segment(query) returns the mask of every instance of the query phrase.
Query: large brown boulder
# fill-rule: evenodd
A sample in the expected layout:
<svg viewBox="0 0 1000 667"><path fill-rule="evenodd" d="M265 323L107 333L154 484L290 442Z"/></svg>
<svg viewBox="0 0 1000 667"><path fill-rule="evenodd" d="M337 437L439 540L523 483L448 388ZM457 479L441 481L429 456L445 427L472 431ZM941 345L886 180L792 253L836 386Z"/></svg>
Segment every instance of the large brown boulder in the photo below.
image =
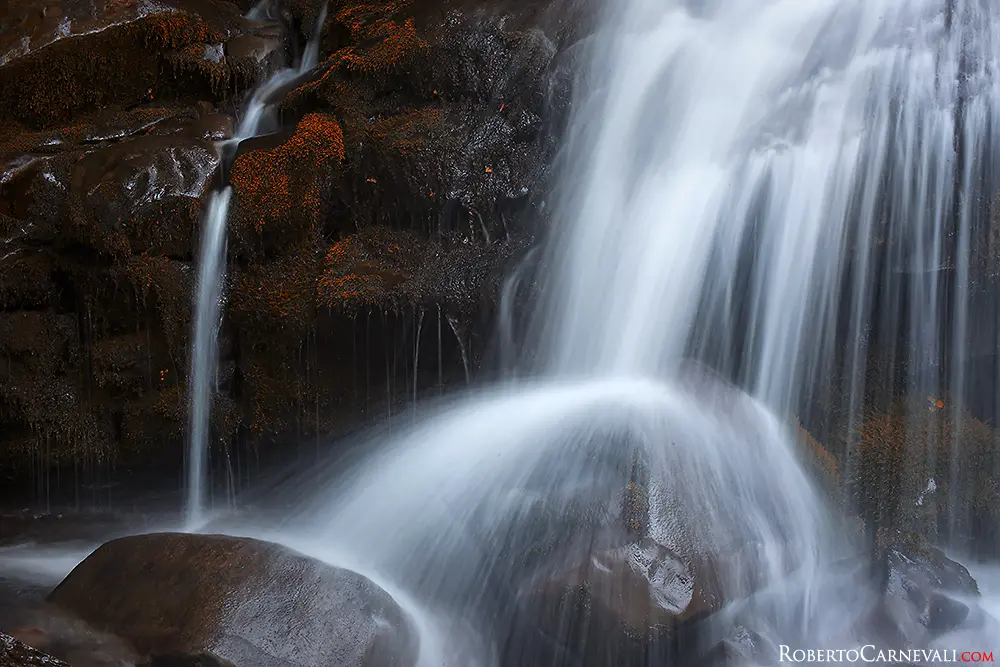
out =
<svg viewBox="0 0 1000 667"><path fill-rule="evenodd" d="M522 587L519 597L517 614L521 616L514 625L515 645L523 646L521 655L507 658L545 661L561 653L574 656L585 665L605 665L609 655L626 664L645 664L643 656L671 657L676 649L676 638L694 622L721 608L724 600L711 569L646 538L624 546L602 548L547 574Z"/></svg>
<svg viewBox="0 0 1000 667"><path fill-rule="evenodd" d="M74 569L49 597L51 602L77 615L96 628L129 640L140 653L153 656L194 655L206 652L235 664L268 667L397 667L413 664L418 641L408 617L386 592L361 575L319 562L274 543L219 535L151 534L119 539L106 543Z"/></svg>

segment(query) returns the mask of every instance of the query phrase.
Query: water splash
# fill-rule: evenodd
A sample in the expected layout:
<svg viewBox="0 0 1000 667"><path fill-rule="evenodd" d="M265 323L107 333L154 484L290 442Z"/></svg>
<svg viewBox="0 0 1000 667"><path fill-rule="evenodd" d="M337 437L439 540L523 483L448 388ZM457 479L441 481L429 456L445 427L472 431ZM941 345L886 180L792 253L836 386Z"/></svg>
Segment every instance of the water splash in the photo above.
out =
<svg viewBox="0 0 1000 667"><path fill-rule="evenodd" d="M197 288L191 354L190 391L191 411L190 415L186 514L188 527L193 528L204 523L207 501L209 440L212 408L218 365L218 335L221 324L221 306L225 272L225 254L228 213L232 192L232 187L224 187L212 195L203 225L199 247ZM318 60L320 42L328 8L324 2L313 35L297 68L284 68L277 71L254 91L232 139L223 143L223 151L236 149L241 141L257 136L269 104L277 92L311 70ZM250 12L254 16L265 7L263 3Z"/></svg>

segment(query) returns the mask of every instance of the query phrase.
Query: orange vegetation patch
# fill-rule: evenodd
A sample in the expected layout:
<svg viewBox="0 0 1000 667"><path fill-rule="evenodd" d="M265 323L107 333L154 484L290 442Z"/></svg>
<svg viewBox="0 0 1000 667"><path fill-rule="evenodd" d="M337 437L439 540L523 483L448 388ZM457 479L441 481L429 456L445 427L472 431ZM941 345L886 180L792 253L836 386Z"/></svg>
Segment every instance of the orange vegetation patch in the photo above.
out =
<svg viewBox="0 0 1000 667"><path fill-rule="evenodd" d="M403 250L398 243L391 242L374 246L357 235L352 235L332 245L326 255L324 271L319 281L319 301L329 308L352 308L384 305L391 301L393 289L405 282L411 277L403 267Z"/></svg>
<svg viewBox="0 0 1000 667"><path fill-rule="evenodd" d="M916 501L926 494L946 513L950 513L959 524L980 513L1000 518L1000 481L997 474L997 434L991 427L962 411L942 409L948 403L935 397L929 410L925 400L898 401L886 413L870 412L857 430L856 461L853 480L860 503L876 516L895 525L902 521L911 521L926 505ZM952 474L952 464L957 465L960 472L957 480ZM925 490L933 477L935 490L932 494Z"/></svg>
<svg viewBox="0 0 1000 667"><path fill-rule="evenodd" d="M414 19L396 20L398 16L408 4L408 0L377 3L364 3L348 7L335 14L333 20L347 29L354 44L339 49L330 55L322 66L326 71L322 77L297 89L285 103L294 105L296 99L315 94L337 107L339 101L335 93L346 74L380 76L405 70L429 49L429 44L420 38Z"/></svg>
<svg viewBox="0 0 1000 667"><path fill-rule="evenodd" d="M291 138L273 150L258 150L243 154L234 163L231 175L231 181L243 224L249 224L259 234L266 232L269 226L279 227L284 223L291 222L300 231L312 228L319 218L323 191L328 181L327 174L344 159L344 142L340 125L330 116L315 113L303 116Z"/></svg>
<svg viewBox="0 0 1000 667"><path fill-rule="evenodd" d="M832 491L839 488L841 481L841 473L839 464L834 456L802 426L798 424L797 429L798 442L806 462L823 483Z"/></svg>
<svg viewBox="0 0 1000 667"><path fill-rule="evenodd" d="M217 43L226 40L226 34L206 23L199 18L185 12L174 12L167 14L160 14L129 24L133 34L141 38L148 47L179 48L194 43Z"/></svg>

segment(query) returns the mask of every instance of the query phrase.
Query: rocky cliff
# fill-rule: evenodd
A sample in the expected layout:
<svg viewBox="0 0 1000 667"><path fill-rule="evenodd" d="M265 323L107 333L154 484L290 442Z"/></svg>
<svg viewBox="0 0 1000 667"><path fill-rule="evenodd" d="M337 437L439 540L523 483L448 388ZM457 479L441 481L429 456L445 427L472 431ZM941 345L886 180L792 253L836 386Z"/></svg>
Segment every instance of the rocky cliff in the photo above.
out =
<svg viewBox="0 0 1000 667"><path fill-rule="evenodd" d="M0 391L0 460L9 480L29 469L45 475L72 470L75 480L107 477L107 470L181 459L186 432L188 363L198 237L212 191L227 184L233 187L218 398L213 415L215 451L244 456L342 430L369 416L381 416L420 393L466 378L483 350L502 272L522 255L543 226L547 179L572 80L566 47L579 38L581 7L563 4L331 0L324 15L321 0L289 0L251 9L250 3L128 0L12 0L0 6ZM274 96L265 136L227 145L251 91L279 67L293 65L323 16L319 65Z"/></svg>

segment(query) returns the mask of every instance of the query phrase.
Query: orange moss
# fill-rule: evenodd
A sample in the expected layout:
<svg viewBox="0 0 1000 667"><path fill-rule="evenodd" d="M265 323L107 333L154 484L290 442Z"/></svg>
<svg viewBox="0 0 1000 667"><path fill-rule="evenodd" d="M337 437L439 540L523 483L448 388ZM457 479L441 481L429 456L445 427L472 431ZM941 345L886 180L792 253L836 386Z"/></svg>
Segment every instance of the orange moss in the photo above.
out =
<svg viewBox="0 0 1000 667"><path fill-rule="evenodd" d="M1000 519L1000 480L997 475L996 433L987 425L966 413L945 409L948 403L935 398L929 403L925 400L899 400L885 413L872 412L866 416L856 433L856 471L853 480L860 503L881 526L917 525L936 521L937 517L918 517L932 503L960 524L968 520L974 512ZM934 478L936 489L929 502L916 505L930 478ZM959 468L958 486L953 489L951 469L954 462Z"/></svg>
<svg viewBox="0 0 1000 667"><path fill-rule="evenodd" d="M315 113L304 116L297 126L294 134L283 144L272 150L257 150L239 156L232 168L231 181L243 224L248 225L259 235L266 232L270 226L277 230L291 222L301 231L314 228L320 216L323 192L327 182L326 174L344 159L344 142L340 125L330 116Z"/></svg>
<svg viewBox="0 0 1000 667"><path fill-rule="evenodd" d="M321 303L329 308L346 307L369 307L378 304L386 305L391 299L391 289L405 282L410 277L399 261L385 255L399 255L400 246L396 243L369 245L360 235L353 235L332 245L326 254L324 270L318 285Z"/></svg>
<svg viewBox="0 0 1000 667"><path fill-rule="evenodd" d="M148 48L167 48L176 49L194 43L218 43L226 40L226 35L221 31L206 23L198 17L183 11L152 15L145 19L128 24L130 32L142 40Z"/></svg>
<svg viewBox="0 0 1000 667"><path fill-rule="evenodd" d="M796 430L799 444L806 462L814 473L831 492L838 490L841 483L841 473L839 464L834 456L802 426L798 425Z"/></svg>
<svg viewBox="0 0 1000 667"><path fill-rule="evenodd" d="M410 0L402 0L379 3L366 3L350 6L335 14L333 20L346 28L354 44L339 49L329 56L321 66L326 70L322 77L300 87L290 95L284 104L294 108L302 99L315 95L338 109L356 95L343 96L345 75L358 75L386 79L386 75L406 69L427 52L429 44L420 38L413 18L399 22L396 18L408 4Z"/></svg>

